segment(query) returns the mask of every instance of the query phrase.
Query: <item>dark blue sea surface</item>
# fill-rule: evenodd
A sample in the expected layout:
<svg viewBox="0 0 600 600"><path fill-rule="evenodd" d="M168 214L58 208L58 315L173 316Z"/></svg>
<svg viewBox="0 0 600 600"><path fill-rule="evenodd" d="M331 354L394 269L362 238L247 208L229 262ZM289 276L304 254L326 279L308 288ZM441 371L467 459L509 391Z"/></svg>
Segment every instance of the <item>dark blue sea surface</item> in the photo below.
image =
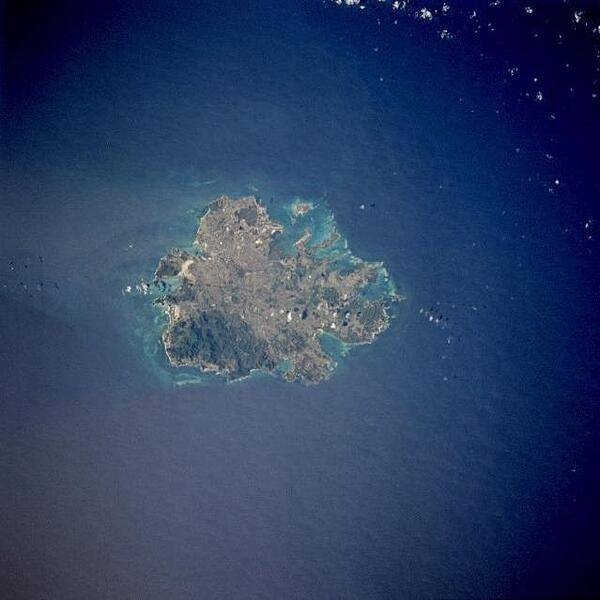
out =
<svg viewBox="0 0 600 600"><path fill-rule="evenodd" d="M440 38L439 12L430 23L373 2L364 9L320 1L158 2L138 3L89 2L53 9L40 5L7 10L2 126L3 175L0 226L0 409L0 597L57 599L194 598L485 598L599 596L599 420L598 201L598 43L590 27L578 31L571 4L532 3L532 16L516 1L497 8L475 3L448 22L454 38ZM329 381L309 388L263 375L229 385L215 378L197 385L178 385L144 338L141 298L122 294L124 288L150 276L167 249L191 242L203 206L223 194L256 194L266 203L325 199L353 253L366 260L382 260L406 299L386 333L345 357ZM589 24L598 15L586 7Z"/></svg>

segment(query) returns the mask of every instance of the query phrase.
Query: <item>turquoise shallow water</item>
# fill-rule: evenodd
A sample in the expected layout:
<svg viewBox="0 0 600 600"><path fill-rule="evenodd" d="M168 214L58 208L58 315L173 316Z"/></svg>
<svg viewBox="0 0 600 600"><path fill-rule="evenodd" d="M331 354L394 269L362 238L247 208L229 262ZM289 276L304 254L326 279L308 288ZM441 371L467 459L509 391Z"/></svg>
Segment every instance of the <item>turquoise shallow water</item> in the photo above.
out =
<svg viewBox="0 0 600 600"><path fill-rule="evenodd" d="M0 314L2 467L0 481L5 516L0 521L1 584L12 598L371 598L510 597L596 595L598 387L597 242L585 232L597 224L592 165L593 111L582 100L578 111L558 110L558 126L497 83L513 60L510 43L487 46L482 34L447 46L414 18L395 25L368 11L341 12L335 4L303 2L176 3L171 7L150 1L141 8L90 4L61 19L47 14L35 46L23 28L19 57L34 83L12 75L10 97L5 103L4 204L0 241L3 310ZM146 331L146 299L123 296L123 287L150 274L167 248L190 243L202 208L218 194L241 195L255 192L276 208L295 198L324 199L354 253L366 260L382 260L406 299L400 314L374 344L353 349L326 383L308 388L263 376L228 385L215 378L198 385L173 385L173 376L155 363L162 355L155 335L146 347L134 330ZM508 12L495 28L519 36L521 21ZM549 67L543 79L569 83ZM558 177L562 185L550 195L547 183Z"/></svg>

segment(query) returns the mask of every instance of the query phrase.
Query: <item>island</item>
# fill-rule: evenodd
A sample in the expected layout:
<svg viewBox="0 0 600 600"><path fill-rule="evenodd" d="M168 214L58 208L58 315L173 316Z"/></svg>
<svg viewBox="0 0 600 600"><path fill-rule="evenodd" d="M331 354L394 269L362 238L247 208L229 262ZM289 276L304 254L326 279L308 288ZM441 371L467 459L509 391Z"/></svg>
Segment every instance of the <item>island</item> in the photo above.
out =
<svg viewBox="0 0 600 600"><path fill-rule="evenodd" d="M328 378L337 364L334 347L342 353L354 345L370 343L389 326L391 304L400 299L382 262L366 262L352 255L339 232L328 209L310 218L316 209L312 202L295 201L289 208L287 222L273 219L264 205L253 196L235 199L223 195L210 204L201 218L191 247L171 249L158 263L153 284L159 295L154 301L167 315L167 323L162 335L164 349L171 367L192 367L202 372L219 374L230 380L243 378L255 372L279 374L288 380L315 383Z"/></svg>

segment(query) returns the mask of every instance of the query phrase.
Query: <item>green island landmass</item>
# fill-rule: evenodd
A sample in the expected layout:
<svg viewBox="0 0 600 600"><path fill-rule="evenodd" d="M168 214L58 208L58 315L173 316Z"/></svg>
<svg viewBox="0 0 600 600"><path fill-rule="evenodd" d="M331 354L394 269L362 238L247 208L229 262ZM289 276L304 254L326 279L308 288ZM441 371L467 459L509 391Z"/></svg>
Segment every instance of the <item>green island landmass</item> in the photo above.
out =
<svg viewBox="0 0 600 600"><path fill-rule="evenodd" d="M162 341L170 364L175 367L193 367L205 372L220 374L230 380L245 377L256 371L279 373L287 379L311 383L327 379L336 365L335 357L326 348L325 337L334 338L346 348L371 342L389 326L391 303L400 299L382 263L363 261L353 256L333 224L325 235L317 236L310 224L300 223L314 208L312 203L298 201L291 206L290 218L296 225L286 227L269 216L267 209L253 196L236 199L222 196L210 204L200 222L194 242L189 249L173 249L160 259L155 275L154 286L161 292L155 301L168 315L168 324L162 334ZM301 232L286 245L282 242L286 233Z"/></svg>

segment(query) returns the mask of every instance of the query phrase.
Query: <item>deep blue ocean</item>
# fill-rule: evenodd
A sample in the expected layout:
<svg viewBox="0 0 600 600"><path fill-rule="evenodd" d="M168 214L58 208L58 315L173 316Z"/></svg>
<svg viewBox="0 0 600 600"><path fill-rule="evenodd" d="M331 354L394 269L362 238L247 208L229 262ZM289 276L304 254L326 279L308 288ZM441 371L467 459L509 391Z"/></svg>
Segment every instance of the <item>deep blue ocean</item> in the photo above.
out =
<svg viewBox="0 0 600 600"><path fill-rule="evenodd" d="M4 49L0 239L0 599L435 598L599 597L599 352L598 255L600 139L598 85L600 19L592 7L578 23L570 3L531 3L533 15L518 2L461 4L442 26L441 2L432 21L365 0L366 9L315 0L66 3L61 7L8 5ZM170 247L190 243L201 208L220 194L258 194L264 202L285 203L296 197L327 202L356 256L383 261L406 299L389 329L373 344L352 350L328 382L310 388L265 377L178 387L147 350L138 299L122 295L124 286L151 276L157 261ZM439 35L447 25L453 39Z"/></svg>

